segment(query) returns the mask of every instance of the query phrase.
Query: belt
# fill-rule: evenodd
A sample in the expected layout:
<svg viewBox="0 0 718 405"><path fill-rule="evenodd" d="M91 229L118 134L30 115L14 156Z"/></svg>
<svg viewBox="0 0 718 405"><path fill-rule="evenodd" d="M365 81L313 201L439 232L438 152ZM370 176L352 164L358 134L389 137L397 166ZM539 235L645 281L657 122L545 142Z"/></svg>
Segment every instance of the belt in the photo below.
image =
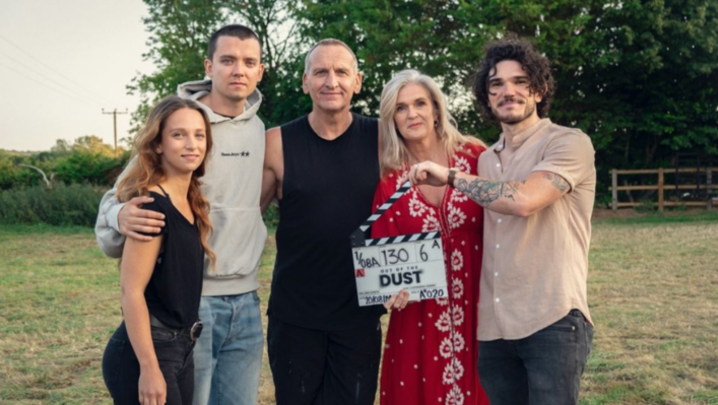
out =
<svg viewBox="0 0 718 405"><path fill-rule="evenodd" d="M150 313L150 325L156 327L163 329L178 335L184 335L189 337L192 341L196 341L200 337L203 327L202 322L198 320L190 327L180 329L176 328L169 327L163 323L153 315Z"/></svg>

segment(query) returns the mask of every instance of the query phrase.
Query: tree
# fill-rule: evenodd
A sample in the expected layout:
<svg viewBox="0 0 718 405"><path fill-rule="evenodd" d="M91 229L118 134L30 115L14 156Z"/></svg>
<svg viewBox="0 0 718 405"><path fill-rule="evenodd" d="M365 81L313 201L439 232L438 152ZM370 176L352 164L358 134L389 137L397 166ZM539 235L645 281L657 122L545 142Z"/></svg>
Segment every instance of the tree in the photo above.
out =
<svg viewBox="0 0 718 405"><path fill-rule="evenodd" d="M538 2L527 0L415 1L391 2L385 0L335 1L317 2L306 0L295 10L302 36L307 43L326 37L335 37L344 41L357 52L365 79L362 94L355 98L355 105L365 113L376 115L381 88L393 73L405 68L416 68L438 80L453 105L460 129L489 141L495 140L499 130L494 123L485 122L469 107L467 91L463 86L481 56L485 42L513 32L534 42L551 60L558 86L550 117L557 123L581 128L592 137L597 153L597 165L602 178L607 178L607 168L654 167L668 164L676 150L690 150L718 154L718 93L713 83L718 83L718 2L703 0L632 0L616 2L601 0L557 0Z"/></svg>
<svg viewBox="0 0 718 405"><path fill-rule="evenodd" d="M558 109L560 118L568 122L575 121L594 137L594 141L602 153L601 160L604 165L614 167L654 167L668 164L676 151L703 151L718 155L718 95L714 86L707 83L718 83L718 3L698 0L676 1L643 1L633 0L602 7L600 15L592 19L586 28L592 49L582 66L585 73L576 78L565 76L561 79L573 85L572 91ZM574 102L577 108L564 108Z"/></svg>
<svg viewBox="0 0 718 405"><path fill-rule="evenodd" d="M355 107L364 114L377 116L381 92L385 83L398 71L407 68L415 68L433 77L442 85L456 116L465 124L461 128L470 133L475 130L476 114L471 111L471 105L463 85L476 63L477 50L493 31L483 24L483 9L470 2L424 0L393 2L382 0L370 0L352 1L339 0L322 2L304 1L294 10L304 42L313 43L323 38L332 37L342 40L356 52L363 75L362 93L354 97Z"/></svg>
<svg viewBox="0 0 718 405"><path fill-rule="evenodd" d="M91 154L97 154L111 157L115 156L114 148L111 145L105 144L101 138L95 135L88 135L77 138L71 148L72 151L78 151Z"/></svg>
<svg viewBox="0 0 718 405"><path fill-rule="evenodd" d="M301 74L303 67L297 32L297 25L293 17L291 5L295 2L288 0L256 0L228 4L229 13L235 13L240 20L255 31L259 36L262 49L262 61L265 66L265 72L262 80L258 86L263 96L263 101L259 114L263 119L267 127L279 125L297 117L296 111L312 106L302 96L301 85Z"/></svg>
<svg viewBox="0 0 718 405"><path fill-rule="evenodd" d="M268 124L282 123L284 117L281 112L293 103L293 97L287 97L287 92L295 88L283 84L292 81L288 78L293 74L290 61L295 53L294 28L288 10L289 0L267 0L224 2L213 0L144 0L150 15L142 20L152 35L148 43L150 50L143 57L158 66L158 71L152 74L138 74L127 88L130 94L139 93L142 97L142 103L132 116L135 132L144 121L151 105L163 97L175 93L178 85L189 80L201 80L204 76L203 62L207 55L207 44L212 33L222 26L237 21L247 25L259 35L263 53L263 62L266 68L264 77L259 86L264 98L260 113Z"/></svg>
<svg viewBox="0 0 718 405"><path fill-rule="evenodd" d="M150 14L142 20L151 36L147 44L151 50L142 55L144 60L150 60L158 70L152 74L138 73L127 88L129 94L139 94L142 102L132 114L133 132L136 132L145 120L151 106L164 97L176 93L177 86L185 81L200 80L204 77L203 62L205 58L208 40L224 18L222 11L222 2L215 0L144 0Z"/></svg>
<svg viewBox="0 0 718 405"><path fill-rule="evenodd" d="M223 23L237 19L255 29L261 37L266 74L259 86L265 98L260 113L268 126L284 123L311 110L311 100L300 91L304 55L311 43L330 36L346 42L357 54L364 77L362 93L354 97L354 109L368 115L378 116L379 97L384 84L400 69L415 68L435 78L442 85L462 132L477 135L491 143L499 133L497 124L483 121L475 111L465 85L482 54L485 42L513 32L534 42L551 59L558 87L550 117L561 125L580 127L593 138L600 175L605 179L608 168L654 167L668 164L676 151L702 151L718 156L718 93L713 83L718 83L718 2L707 0L554 0L539 2L528 0L413 0L392 2L387 0L341 0L313 1L263 0L220 3L212 0L188 0L176 1L144 0L151 12L144 22L152 34L151 49L145 56L160 68L154 75L139 75L128 89L142 93L145 101L135 114L135 122L147 112L149 96L173 94L178 83L202 77L201 65L208 36Z"/></svg>

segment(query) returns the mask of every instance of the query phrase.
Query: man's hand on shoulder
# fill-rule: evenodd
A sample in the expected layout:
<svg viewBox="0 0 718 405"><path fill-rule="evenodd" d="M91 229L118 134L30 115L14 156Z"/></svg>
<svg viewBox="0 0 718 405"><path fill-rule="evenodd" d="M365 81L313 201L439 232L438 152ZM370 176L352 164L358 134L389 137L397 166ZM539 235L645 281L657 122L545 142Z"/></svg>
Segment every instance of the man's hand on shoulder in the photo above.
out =
<svg viewBox="0 0 718 405"><path fill-rule="evenodd" d="M125 236L140 241L150 241L153 237L144 235L138 232L153 234L161 232L161 227L165 226L164 215L155 211L140 208L141 205L153 202L153 198L145 196L140 196L132 199L125 204L118 214L118 223L120 233Z"/></svg>

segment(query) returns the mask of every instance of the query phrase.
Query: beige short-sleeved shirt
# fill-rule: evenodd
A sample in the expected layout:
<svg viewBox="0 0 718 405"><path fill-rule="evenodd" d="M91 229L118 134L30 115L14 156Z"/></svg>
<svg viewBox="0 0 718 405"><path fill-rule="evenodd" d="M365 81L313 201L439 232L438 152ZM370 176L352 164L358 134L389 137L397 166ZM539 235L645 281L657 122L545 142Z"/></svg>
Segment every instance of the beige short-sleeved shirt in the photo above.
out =
<svg viewBox="0 0 718 405"><path fill-rule="evenodd" d="M568 314L571 309L578 309L591 321L587 300L588 255L591 232L590 222L595 195L596 177L594 162L594 151L590 138L580 130L555 125L548 119L543 119L518 134L512 140L513 153L508 159L500 153L506 138L502 135L499 141L479 157L479 174L482 178L501 181L524 181L532 172L545 171L560 175L570 184L570 191L557 201L538 212L524 218L485 210L484 229L484 250L480 289L478 340L486 341L500 339L522 339L554 323Z"/></svg>

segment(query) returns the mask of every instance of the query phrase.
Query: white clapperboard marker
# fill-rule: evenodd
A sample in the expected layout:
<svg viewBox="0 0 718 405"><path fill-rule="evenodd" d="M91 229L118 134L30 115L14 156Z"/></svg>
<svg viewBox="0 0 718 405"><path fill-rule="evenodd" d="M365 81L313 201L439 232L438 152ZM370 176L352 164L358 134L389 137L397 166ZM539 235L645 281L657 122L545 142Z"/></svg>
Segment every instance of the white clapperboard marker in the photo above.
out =
<svg viewBox="0 0 718 405"><path fill-rule="evenodd" d="M411 184L407 181L372 215L351 235L352 252L358 296L359 306L366 306L383 304L393 295L403 289L410 293L410 300L421 300L448 297L447 282L442 243L439 232L420 233L375 239L366 239L365 232L402 196L410 189Z"/></svg>

